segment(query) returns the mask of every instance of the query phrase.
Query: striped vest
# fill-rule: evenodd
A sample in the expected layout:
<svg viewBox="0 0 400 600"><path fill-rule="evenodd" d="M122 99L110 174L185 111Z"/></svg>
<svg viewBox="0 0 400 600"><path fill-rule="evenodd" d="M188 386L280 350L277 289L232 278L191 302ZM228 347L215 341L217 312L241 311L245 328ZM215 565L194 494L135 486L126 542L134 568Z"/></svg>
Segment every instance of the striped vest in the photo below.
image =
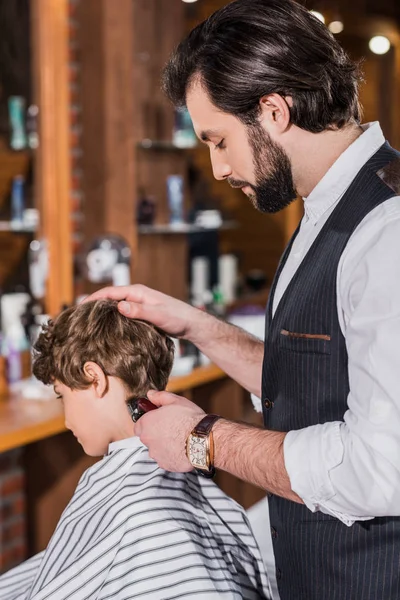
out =
<svg viewBox="0 0 400 600"><path fill-rule="evenodd" d="M385 143L360 171L332 213L290 282L272 319L273 299L277 281L289 254L296 232L281 260L272 288L267 308L262 390L264 421L267 429L287 431L332 421L341 421L347 409L347 397L349 392L348 363L345 341L338 320L336 296L337 267L343 251L352 233L367 214L380 204L400 193L400 154ZM277 579L281 600L400 600L400 517L377 518L348 527L336 519L320 512L313 513L304 506L275 496L269 496L271 528L275 558ZM290 333L323 334L318 339L291 336Z"/></svg>

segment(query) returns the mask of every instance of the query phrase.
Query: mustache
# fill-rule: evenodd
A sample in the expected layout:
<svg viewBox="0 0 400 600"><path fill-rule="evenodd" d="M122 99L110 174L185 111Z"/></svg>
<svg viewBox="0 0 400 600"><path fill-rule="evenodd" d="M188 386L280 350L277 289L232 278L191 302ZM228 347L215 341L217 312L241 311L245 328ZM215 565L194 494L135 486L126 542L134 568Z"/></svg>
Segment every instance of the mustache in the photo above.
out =
<svg viewBox="0 0 400 600"><path fill-rule="evenodd" d="M247 182L246 181L238 180L229 177L228 176L227 181L231 187L235 189L242 188L247 186L253 188L253 186Z"/></svg>

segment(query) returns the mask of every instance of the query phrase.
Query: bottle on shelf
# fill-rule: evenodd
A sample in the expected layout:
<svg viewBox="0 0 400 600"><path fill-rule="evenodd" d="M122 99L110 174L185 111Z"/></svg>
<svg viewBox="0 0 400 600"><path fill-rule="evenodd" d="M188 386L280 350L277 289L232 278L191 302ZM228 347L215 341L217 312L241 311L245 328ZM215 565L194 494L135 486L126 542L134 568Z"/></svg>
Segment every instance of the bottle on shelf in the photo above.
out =
<svg viewBox="0 0 400 600"><path fill-rule="evenodd" d="M24 293L4 294L1 299L3 336L2 341L2 355L6 357L7 363L7 378L9 384L18 383L23 377L24 357L28 353L30 345L21 318L26 309L26 306L30 299L29 294Z"/></svg>
<svg viewBox="0 0 400 600"><path fill-rule="evenodd" d="M180 175L171 175L167 177L167 191L168 205L170 213L170 225L180 225L184 223L183 204L183 177Z"/></svg>
<svg viewBox="0 0 400 600"><path fill-rule="evenodd" d="M155 214L156 208L154 199L146 194L143 189L139 190L137 209L137 221L138 225L153 225L155 218Z"/></svg>
<svg viewBox="0 0 400 600"><path fill-rule="evenodd" d="M21 96L10 96L8 100L9 119L11 127L11 134L10 145L12 149L17 151L25 149L27 146L27 139L25 127L25 99Z"/></svg>
<svg viewBox="0 0 400 600"><path fill-rule="evenodd" d="M223 292L220 286L214 286L213 291L213 296L212 311L216 316L220 317L224 317L226 314L226 305L224 297Z"/></svg>
<svg viewBox="0 0 400 600"><path fill-rule="evenodd" d="M11 229L19 229L23 227L24 223L25 197L24 190L25 178L21 175L17 175L19 176L14 177L12 184L11 197Z"/></svg>
<svg viewBox="0 0 400 600"><path fill-rule="evenodd" d="M197 144L197 138L195 133L193 127L190 115L186 107L180 107L175 109L175 119L173 133L173 139L172 137L173 144L179 148L194 148Z"/></svg>

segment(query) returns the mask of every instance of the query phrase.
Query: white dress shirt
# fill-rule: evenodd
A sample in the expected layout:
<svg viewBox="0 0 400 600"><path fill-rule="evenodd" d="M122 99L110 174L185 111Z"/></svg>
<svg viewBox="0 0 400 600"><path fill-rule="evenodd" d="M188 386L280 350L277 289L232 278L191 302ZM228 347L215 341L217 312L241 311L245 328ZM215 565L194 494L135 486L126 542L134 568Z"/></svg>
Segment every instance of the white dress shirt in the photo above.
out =
<svg viewBox="0 0 400 600"><path fill-rule="evenodd" d="M135 437L110 444L109 454L85 472L45 551L0 577L0 600L124 600L169 600L173 598L215 600L222 598L229 600L270 600L271 592L259 550L244 510L212 482L194 473L182 474L165 472L149 457L147 448Z"/></svg>
<svg viewBox="0 0 400 600"><path fill-rule="evenodd" d="M400 516L400 218L400 196L387 200L369 213L353 233L340 259L337 276L337 307L340 326L346 341L350 390L348 398L348 408L342 421L326 423L288 432L284 444L284 458L292 489L299 495L311 511L320 511L334 516L350 527L356 520L365 520L380 516ZM328 218L361 168L385 141L378 122L363 126L364 132L338 159L304 202L305 212L300 229L277 285L273 306L274 313L292 277Z"/></svg>

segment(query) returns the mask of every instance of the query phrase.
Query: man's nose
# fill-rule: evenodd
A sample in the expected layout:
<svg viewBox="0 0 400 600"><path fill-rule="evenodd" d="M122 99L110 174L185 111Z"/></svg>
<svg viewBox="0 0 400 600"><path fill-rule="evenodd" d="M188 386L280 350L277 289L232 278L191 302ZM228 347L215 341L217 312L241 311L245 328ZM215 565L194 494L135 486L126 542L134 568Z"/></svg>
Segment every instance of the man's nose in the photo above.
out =
<svg viewBox="0 0 400 600"><path fill-rule="evenodd" d="M214 177L218 180L223 180L227 178L232 174L232 170L229 164L222 157L218 157L212 154L211 157L211 163Z"/></svg>

